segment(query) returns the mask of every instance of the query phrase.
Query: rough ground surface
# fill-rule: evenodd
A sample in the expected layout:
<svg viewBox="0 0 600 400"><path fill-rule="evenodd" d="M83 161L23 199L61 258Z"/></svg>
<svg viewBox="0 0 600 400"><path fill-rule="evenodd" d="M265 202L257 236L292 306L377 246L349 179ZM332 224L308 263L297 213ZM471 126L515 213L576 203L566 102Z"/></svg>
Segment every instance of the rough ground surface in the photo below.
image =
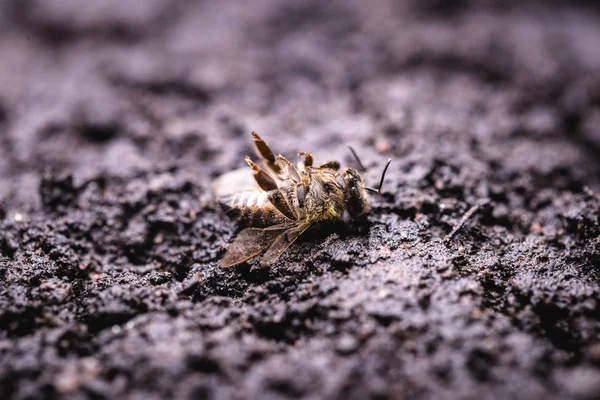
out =
<svg viewBox="0 0 600 400"><path fill-rule="evenodd" d="M0 399L78 398L432 398L592 399L600 397L600 11L593 2L541 1L418 1L396 2L330 1L286 2L104 1L82 5L79 0L5 1L0 7ZM345 144L355 145L369 170L365 178L374 183L387 157L393 158L383 196L372 198L372 211L363 220L313 229L268 270L258 270L256 261L232 270L220 270L219 261L238 229L211 200L210 182L216 175L244 165L243 157L251 151L249 131L258 130L276 150L292 157L297 150L312 150L318 160L337 159L352 164ZM446 246L443 239L474 204L480 207Z"/></svg>

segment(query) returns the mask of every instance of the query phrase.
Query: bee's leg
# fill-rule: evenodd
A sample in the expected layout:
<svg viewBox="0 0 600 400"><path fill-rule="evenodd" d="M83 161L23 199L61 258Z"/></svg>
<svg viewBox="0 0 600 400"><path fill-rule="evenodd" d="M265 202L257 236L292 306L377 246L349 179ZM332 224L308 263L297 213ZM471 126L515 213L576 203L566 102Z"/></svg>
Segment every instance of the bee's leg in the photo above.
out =
<svg viewBox="0 0 600 400"><path fill-rule="evenodd" d="M257 183L261 189L267 192L272 190L277 189L277 185L275 181L267 172L262 169L256 164L247 156L245 160L250 167L253 171L253 176Z"/></svg>
<svg viewBox="0 0 600 400"><path fill-rule="evenodd" d="M275 189L268 192L267 197L271 204L279 211L285 216L291 220L297 220L298 217L296 216L290 207L283 194L279 189Z"/></svg>
<svg viewBox="0 0 600 400"><path fill-rule="evenodd" d="M295 183L300 183L301 181L300 175L295 167L291 162L281 155L277 156L277 160L287 167L287 172L291 180Z"/></svg>
<svg viewBox="0 0 600 400"><path fill-rule="evenodd" d="M340 163L337 161L328 161L330 162L326 162L318 166L320 167L317 168L322 168L331 169L335 171L339 170L340 166Z"/></svg>
<svg viewBox="0 0 600 400"><path fill-rule="evenodd" d="M313 157L311 153L307 152L299 152L298 155L300 156L304 156L304 161L303 163L305 167L311 167L313 164Z"/></svg>
<svg viewBox="0 0 600 400"><path fill-rule="evenodd" d="M287 171L291 180L296 184L296 194L298 202L298 206L302 208L304 204L304 201L306 192L306 188L300 177L299 173L290 161L283 157L280 154L277 158L278 160L287 166Z"/></svg>
<svg viewBox="0 0 600 400"><path fill-rule="evenodd" d="M306 188L303 183L298 183L296 186L296 194L298 202L298 206L303 209L306 192Z"/></svg>
<svg viewBox="0 0 600 400"><path fill-rule="evenodd" d="M275 173L275 174L279 174L281 171L281 167L277 164L275 155L274 154L266 143L256 132L252 132L253 141L257 155L264 160L269 169Z"/></svg>

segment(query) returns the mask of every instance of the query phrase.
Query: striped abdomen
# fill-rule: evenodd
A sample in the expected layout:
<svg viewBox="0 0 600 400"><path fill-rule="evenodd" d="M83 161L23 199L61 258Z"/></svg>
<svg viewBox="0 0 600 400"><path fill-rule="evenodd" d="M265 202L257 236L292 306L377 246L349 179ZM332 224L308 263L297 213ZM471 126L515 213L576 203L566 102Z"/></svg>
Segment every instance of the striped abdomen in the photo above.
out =
<svg viewBox="0 0 600 400"><path fill-rule="evenodd" d="M267 197L267 193L262 191L243 191L232 195L223 197L218 200L226 213L233 219L237 220L246 225L258 227L265 227L282 223L289 220L274 207L269 201Z"/></svg>

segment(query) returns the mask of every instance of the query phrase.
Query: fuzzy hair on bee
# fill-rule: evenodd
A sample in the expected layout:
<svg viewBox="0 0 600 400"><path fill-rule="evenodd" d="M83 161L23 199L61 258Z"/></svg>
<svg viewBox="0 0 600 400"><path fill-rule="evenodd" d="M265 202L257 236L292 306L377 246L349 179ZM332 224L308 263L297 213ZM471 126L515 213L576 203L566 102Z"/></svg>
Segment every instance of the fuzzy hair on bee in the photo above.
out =
<svg viewBox="0 0 600 400"><path fill-rule="evenodd" d="M359 172L353 168L341 168L338 161L330 161L313 167L313 154L306 152L297 153L302 158L296 167L282 155L276 156L267 144L256 132L252 132L254 147L262 167L247 157L245 161L249 167L227 173L214 180L214 191L221 206L229 216L246 226L237 236L231 244L222 260L221 266L226 269L240 264L263 253L260 265L264 267L271 265L313 224L330 221L342 220L347 216L354 219L369 210L367 192L379 193L391 158L386 164L377 189L366 187ZM359 165L363 167L354 150L350 148Z"/></svg>

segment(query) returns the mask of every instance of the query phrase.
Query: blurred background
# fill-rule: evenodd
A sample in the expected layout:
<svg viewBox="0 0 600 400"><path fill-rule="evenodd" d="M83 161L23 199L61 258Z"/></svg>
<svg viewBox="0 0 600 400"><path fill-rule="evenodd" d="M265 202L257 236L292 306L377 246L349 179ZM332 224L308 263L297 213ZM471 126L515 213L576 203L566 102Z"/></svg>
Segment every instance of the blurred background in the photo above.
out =
<svg viewBox="0 0 600 400"><path fill-rule="evenodd" d="M26 191L36 184L36 173L47 166L72 168L76 179L88 179L103 171L121 176L160 164L181 164L194 173L211 174L242 165L251 129L263 134L280 151L312 150L341 158L347 143L400 156L438 155L447 158L477 145L478 158L500 162L507 169L531 168L543 175L560 167L598 189L600 62L598 11L593 2L420 1L338 2L291 1L224 2L180 1L104 1L82 6L78 0L19 1L4 0L0 10L0 119L1 129L0 196L28 203L35 201Z"/></svg>
<svg viewBox="0 0 600 400"><path fill-rule="evenodd" d="M6 0L0 1L0 398L458 398L597 398L600 391L599 303L600 223L600 10L597 1L391 0L364 1ZM277 151L293 159L297 151L312 151L318 162L334 159L353 165L346 145L354 145L367 168L366 181L375 185L386 159L392 158L383 196L371 197L372 213L349 227L327 227L292 246L276 267L258 271L252 266L223 272L217 265L238 228L212 203L211 180L244 164L254 129ZM442 241L474 205L472 217L445 246Z"/></svg>

